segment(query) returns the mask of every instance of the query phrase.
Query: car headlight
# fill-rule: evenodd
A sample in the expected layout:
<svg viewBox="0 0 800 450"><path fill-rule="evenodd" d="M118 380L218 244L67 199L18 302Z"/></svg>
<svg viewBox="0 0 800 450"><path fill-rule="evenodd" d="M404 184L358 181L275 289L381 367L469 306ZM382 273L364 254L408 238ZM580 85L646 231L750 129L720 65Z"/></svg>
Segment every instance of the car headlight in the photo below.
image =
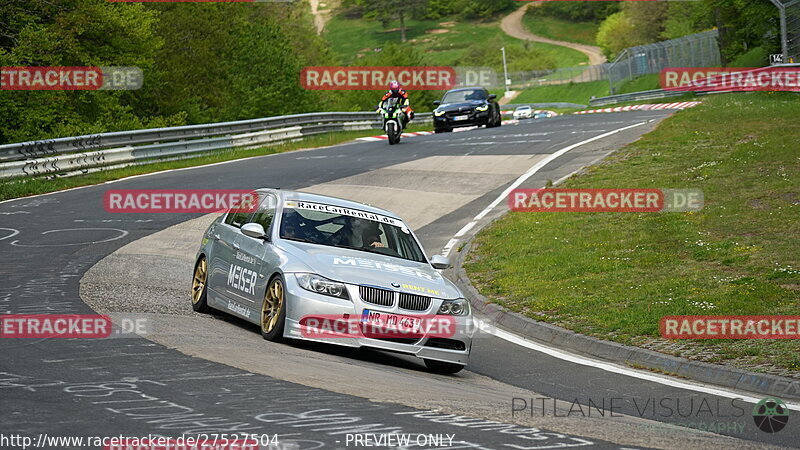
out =
<svg viewBox="0 0 800 450"><path fill-rule="evenodd" d="M480 106L476 107L476 111L487 111L489 107L489 105L483 105L485 106Z"/></svg>
<svg viewBox="0 0 800 450"><path fill-rule="evenodd" d="M449 300L445 300L440 307L437 314L441 315L464 316L469 315L470 311L470 306L466 299L460 298L462 299Z"/></svg>
<svg viewBox="0 0 800 450"><path fill-rule="evenodd" d="M435 116L439 117L445 114L445 111L441 110L434 110L433 112Z"/></svg>
<svg viewBox="0 0 800 450"><path fill-rule="evenodd" d="M303 289L320 294L345 299L350 300L346 287L343 283L336 282L315 274L305 273L297 273L295 276L299 284Z"/></svg>

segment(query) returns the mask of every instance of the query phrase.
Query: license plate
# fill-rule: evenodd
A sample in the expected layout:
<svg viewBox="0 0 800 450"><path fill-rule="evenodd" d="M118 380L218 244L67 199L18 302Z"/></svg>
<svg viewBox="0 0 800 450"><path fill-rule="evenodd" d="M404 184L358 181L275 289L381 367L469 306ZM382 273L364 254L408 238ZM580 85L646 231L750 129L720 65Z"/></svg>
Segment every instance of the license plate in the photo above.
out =
<svg viewBox="0 0 800 450"><path fill-rule="evenodd" d="M369 337L369 335L377 335L374 337L413 337L419 333L422 322L422 318L378 311L363 309L361 319L361 324L367 328L370 332L365 334Z"/></svg>
<svg viewBox="0 0 800 450"><path fill-rule="evenodd" d="M456 121L468 120L469 118L469 116L467 115L462 115L458 116L455 116L454 119Z"/></svg>

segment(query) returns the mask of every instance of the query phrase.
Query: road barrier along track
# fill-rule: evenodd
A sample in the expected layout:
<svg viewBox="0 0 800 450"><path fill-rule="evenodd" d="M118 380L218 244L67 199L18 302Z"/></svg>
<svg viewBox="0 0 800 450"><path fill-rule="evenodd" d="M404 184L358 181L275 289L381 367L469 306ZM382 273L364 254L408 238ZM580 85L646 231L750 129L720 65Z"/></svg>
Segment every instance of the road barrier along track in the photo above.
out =
<svg viewBox="0 0 800 450"><path fill-rule="evenodd" d="M75 175L95 170L122 167L130 165L196 156L203 153L235 148L250 148L294 140L317 134L340 131L380 129L383 123L375 112L328 112L290 115L230 122L115 132L0 145L0 179L60 174ZM415 121L421 123L432 122L431 113L416 114Z"/></svg>

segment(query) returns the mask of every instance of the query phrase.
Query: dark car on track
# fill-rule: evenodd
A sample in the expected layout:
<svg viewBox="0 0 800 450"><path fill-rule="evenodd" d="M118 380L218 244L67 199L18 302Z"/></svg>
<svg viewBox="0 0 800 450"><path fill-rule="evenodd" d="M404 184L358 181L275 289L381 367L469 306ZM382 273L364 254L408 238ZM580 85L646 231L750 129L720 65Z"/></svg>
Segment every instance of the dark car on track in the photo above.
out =
<svg viewBox="0 0 800 450"><path fill-rule="evenodd" d="M458 127L474 126L499 127L502 123L500 108L496 101L496 95L490 93L483 87L470 87L451 90L445 93L441 101L433 102L438 107L433 111L434 129L435 133L449 132Z"/></svg>

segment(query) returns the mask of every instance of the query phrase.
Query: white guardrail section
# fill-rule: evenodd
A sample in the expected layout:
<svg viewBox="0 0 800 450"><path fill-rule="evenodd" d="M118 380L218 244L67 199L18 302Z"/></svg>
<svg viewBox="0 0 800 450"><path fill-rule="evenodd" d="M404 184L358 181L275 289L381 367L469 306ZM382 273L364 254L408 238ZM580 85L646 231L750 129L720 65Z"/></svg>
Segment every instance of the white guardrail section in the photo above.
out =
<svg viewBox="0 0 800 450"><path fill-rule="evenodd" d="M74 175L104 169L197 156L198 154L235 148L250 148L300 139L306 136L331 132L376 129L381 129L382 121L378 114L371 112L330 112L290 115L231 122L115 132L0 145L0 179L49 175ZM414 123L428 123L433 120L430 112L415 115Z"/></svg>

